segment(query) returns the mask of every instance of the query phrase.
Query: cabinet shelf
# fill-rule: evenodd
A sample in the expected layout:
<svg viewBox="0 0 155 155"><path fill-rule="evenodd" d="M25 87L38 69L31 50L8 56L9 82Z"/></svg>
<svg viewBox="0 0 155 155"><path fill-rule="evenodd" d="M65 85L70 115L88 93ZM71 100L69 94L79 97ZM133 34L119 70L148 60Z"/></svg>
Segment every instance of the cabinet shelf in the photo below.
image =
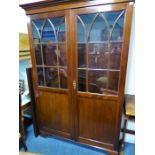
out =
<svg viewBox="0 0 155 155"><path fill-rule="evenodd" d="M94 71L92 70L97 71L110 71L119 72L121 70L119 69L103 69L91 68L77 68L80 70L90 70Z"/></svg>
<svg viewBox="0 0 155 155"><path fill-rule="evenodd" d="M96 41L82 42L77 42L77 44L103 44L116 43L123 43L123 41L121 40L113 40L109 41Z"/></svg>
<svg viewBox="0 0 155 155"><path fill-rule="evenodd" d="M48 44L65 44L67 43L65 42L52 42L50 43L49 41ZM45 42L42 42L38 43L32 43L35 45L45 45L48 43Z"/></svg>

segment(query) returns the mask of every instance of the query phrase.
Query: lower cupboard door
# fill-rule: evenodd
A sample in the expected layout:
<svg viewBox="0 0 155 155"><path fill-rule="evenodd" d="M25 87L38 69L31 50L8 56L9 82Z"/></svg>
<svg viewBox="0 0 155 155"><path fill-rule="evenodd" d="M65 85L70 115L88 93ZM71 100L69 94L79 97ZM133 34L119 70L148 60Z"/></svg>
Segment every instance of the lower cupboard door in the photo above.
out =
<svg viewBox="0 0 155 155"><path fill-rule="evenodd" d="M66 91L49 92L45 90L40 90L40 94L37 101L37 111L38 121L41 134L54 135L70 139L72 138L72 126L71 121L72 123L71 110L71 105L70 105L68 93L64 92Z"/></svg>
<svg viewBox="0 0 155 155"><path fill-rule="evenodd" d="M116 108L116 102L118 101L113 100L109 101L109 100L91 98L87 97L80 96L80 94L79 94L77 102L78 109L77 113L78 117L77 122L78 122L77 139L79 141L90 145L94 145L100 147L104 147L106 146L110 148L113 147L114 137L115 124Z"/></svg>

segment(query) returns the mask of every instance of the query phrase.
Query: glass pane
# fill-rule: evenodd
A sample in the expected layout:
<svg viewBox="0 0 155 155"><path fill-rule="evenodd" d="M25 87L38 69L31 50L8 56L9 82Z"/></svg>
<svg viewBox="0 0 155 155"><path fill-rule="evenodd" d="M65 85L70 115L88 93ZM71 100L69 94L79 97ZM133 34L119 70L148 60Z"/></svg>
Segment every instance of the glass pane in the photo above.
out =
<svg viewBox="0 0 155 155"><path fill-rule="evenodd" d="M106 55L108 54L106 54L108 51L108 44L106 43L99 43L101 44L93 43L89 43L88 48L88 67L90 68L94 68L98 69L102 68L103 69L107 68L107 57Z"/></svg>
<svg viewBox="0 0 155 155"><path fill-rule="evenodd" d="M92 22L96 15L96 13L92 14L84 14L79 16L82 20L85 25L87 33L90 29L90 27Z"/></svg>
<svg viewBox="0 0 155 155"><path fill-rule="evenodd" d="M37 69L38 83L38 85L43 86L44 84L43 72L43 68L39 67Z"/></svg>
<svg viewBox="0 0 155 155"><path fill-rule="evenodd" d="M38 65L42 65L42 60L41 53L41 49L39 44L35 44L34 46L35 52L36 64Z"/></svg>
<svg viewBox="0 0 155 155"><path fill-rule="evenodd" d="M45 68L45 72L46 86L51 87L59 88L57 87L59 87L58 76L58 69L53 67L49 67L51 68Z"/></svg>
<svg viewBox="0 0 155 155"><path fill-rule="evenodd" d="M58 44L58 50L57 54L58 52L59 61L59 65L62 66L66 66L66 44Z"/></svg>
<svg viewBox="0 0 155 155"><path fill-rule="evenodd" d="M67 70L68 69L64 68L61 67L59 71L60 71L60 87L63 88L67 88Z"/></svg>
<svg viewBox="0 0 155 155"><path fill-rule="evenodd" d="M57 32L59 28L59 27L63 21L64 19L64 17L53 17L55 18L50 18L50 20L53 24L56 31Z"/></svg>
<svg viewBox="0 0 155 155"><path fill-rule="evenodd" d="M51 18L50 20L53 24L57 35L58 41L59 42L65 42L66 38L66 33L65 35L66 31L65 17L57 17L55 18Z"/></svg>
<svg viewBox="0 0 155 155"><path fill-rule="evenodd" d="M40 41L40 40L41 36L40 38L40 33L34 25L33 23L32 27L33 39L34 43L39 43Z"/></svg>
<svg viewBox="0 0 155 155"><path fill-rule="evenodd" d="M84 70L78 69L78 90L84 92L86 92L86 70Z"/></svg>
<svg viewBox="0 0 155 155"><path fill-rule="evenodd" d="M32 23L32 31L34 42L34 43L38 43L41 37L41 32L43 25L45 21L44 19L41 19L37 20L33 20Z"/></svg>
<svg viewBox="0 0 155 155"><path fill-rule="evenodd" d="M63 22L60 26L58 33L58 42L65 42L66 38L66 37L65 34L66 36L65 32L66 34L65 29L65 23Z"/></svg>
<svg viewBox="0 0 155 155"><path fill-rule="evenodd" d="M108 88L111 90L118 91L118 87L119 77L119 72L117 71L113 71L109 72L109 84Z"/></svg>
<svg viewBox="0 0 155 155"><path fill-rule="evenodd" d="M107 89L108 80L107 73L106 71L98 70L89 70L88 73L88 90L89 92L102 94L105 93L106 87Z"/></svg>
<svg viewBox="0 0 155 155"><path fill-rule="evenodd" d="M81 16L78 16L77 27L77 38L78 42L83 42L83 44L86 40L86 33L85 30L86 32L85 25L80 17Z"/></svg>
<svg viewBox="0 0 155 155"><path fill-rule="evenodd" d="M44 64L50 66L57 66L57 55L56 44L54 44L50 42L46 43L48 44L44 44L42 45L43 53Z"/></svg>
<svg viewBox="0 0 155 155"><path fill-rule="evenodd" d="M90 36L87 36L90 38L87 40L92 41L107 41L109 37L109 36L106 25L105 26L105 22L104 19L100 16L102 15L98 15L94 22L92 27L90 31Z"/></svg>
<svg viewBox="0 0 155 155"><path fill-rule="evenodd" d="M44 26L42 33L42 42L46 43L50 41L51 42L56 42L57 38L56 40L56 34L53 26L51 21L47 19Z"/></svg>
<svg viewBox="0 0 155 155"><path fill-rule="evenodd" d="M116 20L122 11L112 11L110 12L105 12L101 14L106 18L106 19L108 23L108 25L110 29L111 30L112 30L115 20Z"/></svg>
<svg viewBox="0 0 155 155"><path fill-rule="evenodd" d="M124 13L117 21L112 32L112 35L111 40L122 41L123 37L122 39L123 36L123 32L124 20Z"/></svg>
<svg viewBox="0 0 155 155"><path fill-rule="evenodd" d="M86 14L77 16L77 49L78 55L78 82L79 80L78 89L79 91L103 94L117 94L118 88L121 57L122 43L123 39L124 13L124 9L119 11L101 12L90 14ZM86 82L88 77L88 85ZM87 73L87 68L88 70L88 76Z"/></svg>
<svg viewBox="0 0 155 155"><path fill-rule="evenodd" d="M111 47L110 58L110 68L113 69L120 69L121 55L122 47L122 43L112 43L110 49Z"/></svg>
<svg viewBox="0 0 155 155"><path fill-rule="evenodd" d="M86 66L86 44L78 44L78 67L81 68L85 68Z"/></svg>

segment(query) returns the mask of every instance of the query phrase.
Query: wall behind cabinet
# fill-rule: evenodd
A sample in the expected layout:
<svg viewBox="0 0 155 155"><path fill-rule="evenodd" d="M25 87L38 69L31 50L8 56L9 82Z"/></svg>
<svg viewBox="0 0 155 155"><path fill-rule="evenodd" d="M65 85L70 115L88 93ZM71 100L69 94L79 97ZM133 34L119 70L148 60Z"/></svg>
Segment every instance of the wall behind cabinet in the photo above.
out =
<svg viewBox="0 0 155 155"><path fill-rule="evenodd" d="M136 52L135 49L135 9L133 9L133 14L132 23L131 32L130 43L129 52L128 59L127 72L126 79L125 92L129 94L135 94L135 55L136 57L135 52Z"/></svg>

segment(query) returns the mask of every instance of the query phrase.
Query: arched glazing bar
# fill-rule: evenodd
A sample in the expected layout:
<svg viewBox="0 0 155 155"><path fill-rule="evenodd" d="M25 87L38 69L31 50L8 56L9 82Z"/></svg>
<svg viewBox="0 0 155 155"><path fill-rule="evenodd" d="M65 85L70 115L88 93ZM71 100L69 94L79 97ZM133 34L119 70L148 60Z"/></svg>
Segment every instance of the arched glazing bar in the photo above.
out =
<svg viewBox="0 0 155 155"><path fill-rule="evenodd" d="M60 70L59 61L59 57L57 51L58 53L58 45L57 43L56 46L56 54L57 60L58 74L58 84L60 89ZM52 29L53 29L56 41L58 43L58 35L56 34L58 34L55 29L54 25L50 19L47 19L51 25Z"/></svg>
<svg viewBox="0 0 155 155"><path fill-rule="evenodd" d="M88 83L89 85L88 78L88 50L89 46L88 48L88 42L90 39L90 33L94 23L95 23L95 21L97 18L99 14L100 13L97 13L94 18L91 24L90 25L89 29L86 35L86 69L87 67L86 72L86 91L87 93L89 89L88 88Z"/></svg>
<svg viewBox="0 0 155 155"><path fill-rule="evenodd" d="M94 23L95 23L95 21L97 18L99 14L100 13L97 13L94 18L91 24L90 23L89 31L87 33L87 41L86 39L87 43L89 39L90 41L90 33Z"/></svg>
<svg viewBox="0 0 155 155"><path fill-rule="evenodd" d="M61 26L63 23L65 18L63 16L59 23L58 25L59 25L56 33L55 33L57 38L57 42L59 42L59 37L58 37L60 30ZM59 83L58 81L59 85L59 88L61 88L60 82L61 84L60 80L61 82L60 75L60 65L58 53L57 54L57 59L58 73L58 79ZM59 46L58 48L59 44L58 43L56 46L57 52L59 49L58 50Z"/></svg>
<svg viewBox="0 0 155 155"><path fill-rule="evenodd" d="M41 38L42 40L43 31L47 22L49 22L50 25L54 33L54 34L56 41L58 41L57 38L56 31L53 24L50 20L51 19L46 19L43 25L41 32Z"/></svg>
<svg viewBox="0 0 155 155"><path fill-rule="evenodd" d="M110 29L107 21L104 15L100 13L100 15L104 22L106 26L106 29L108 33L108 42L110 39Z"/></svg>
<svg viewBox="0 0 155 155"><path fill-rule="evenodd" d="M100 14L106 25L106 26L108 33L108 49L107 53L108 51L108 56L107 69L110 69L110 29L107 21L104 15L102 14ZM108 90L109 84L109 70L107 70L107 80L106 87Z"/></svg>
<svg viewBox="0 0 155 155"><path fill-rule="evenodd" d="M108 24L108 23L105 17L104 17L100 12L96 14L91 24L90 25L89 32L88 30L87 37L87 42L90 41L90 33L95 22L98 16L100 16L103 20L104 23L106 27L106 29L108 33L108 38L109 38L110 34L110 30ZM108 39L108 40L109 40L109 39Z"/></svg>
<svg viewBox="0 0 155 155"><path fill-rule="evenodd" d="M121 49L117 50L119 49L116 48L121 47L122 38L121 39L120 36L122 37L123 30L123 28L118 25L117 25L119 20L120 20L123 15L124 15L125 11L124 10L120 12L120 13L115 20L112 27L110 35L110 42L109 46L110 48L110 52L108 56L109 63L108 64L108 68L111 69L118 69L118 72L108 72L108 88L106 89L111 89L109 83L110 78L113 74L113 78L118 79L114 81L116 82L115 83L113 89L117 90L118 89L117 87L118 85L117 80L119 81L118 77L119 75L120 68L120 64L117 64L121 61L117 61L115 60L119 60L121 56L121 53L116 53L115 52L116 49L116 52L121 52ZM115 29L117 29L118 33L117 32L114 36L114 33ZM116 27L117 26L119 27Z"/></svg>
<svg viewBox="0 0 155 155"><path fill-rule="evenodd" d="M42 31L46 21L44 21L42 26L41 29L40 33L39 30L34 22L32 20L32 26L33 24L36 29L39 36L40 42L39 40L39 44L41 51L41 56L42 62L43 76L43 82L44 84L42 85L46 85L45 75L44 62L43 53L41 41L42 33Z"/></svg>
<svg viewBox="0 0 155 155"><path fill-rule="evenodd" d="M86 27L83 21L80 16L77 15L77 17L81 24L84 30L84 34L85 38L84 36L85 40L84 41L88 40L87 39L86 32Z"/></svg>
<svg viewBox="0 0 155 155"><path fill-rule="evenodd" d="M98 12L93 19L91 24L90 25L89 30L88 28L88 32L87 30L85 37L86 35L86 92L88 92L88 82L89 84L88 79L88 61L89 63L88 58L88 50L89 46L88 48L88 42L90 39L90 33L94 23L95 23L96 20L99 14Z"/></svg>
<svg viewBox="0 0 155 155"><path fill-rule="evenodd" d="M54 25L50 19L47 19L51 26L54 32L55 38L56 38L56 42L58 42L58 40L56 32Z"/></svg>
<svg viewBox="0 0 155 155"><path fill-rule="evenodd" d="M58 25L59 25L58 29L56 33L57 39L59 42L58 38L59 40L58 34L59 36L60 29L64 22L65 26L66 24L66 18L64 17L60 17L62 18L59 23Z"/></svg>
<svg viewBox="0 0 155 155"><path fill-rule="evenodd" d="M34 22L32 20L32 24L36 30L38 34L39 38L40 40L41 38L41 36L39 30Z"/></svg>
<svg viewBox="0 0 155 155"><path fill-rule="evenodd" d="M104 14L103 16L100 12L98 13L97 13L92 22L89 29L87 38L87 42L91 41L90 40L90 34L93 26L98 17L100 16L103 21L103 22L105 25L106 29L105 29L108 34L107 37L107 41L106 41L108 44L107 55L108 53L108 60L107 64L108 62L107 69L111 68L109 67L110 65L110 43L109 45L110 39L110 29L107 21L105 17L104 18ZM109 74L108 72L110 71L107 71L107 79L106 88L108 88L108 82L109 84L108 80ZM105 42L104 40L103 42ZM88 50L88 47L87 48ZM87 54L88 56L88 53ZM88 60L88 57L87 58Z"/></svg>
<svg viewBox="0 0 155 155"><path fill-rule="evenodd" d="M42 41L43 28L44 29L46 22L46 20L44 20L42 28L41 29L41 33L40 31L41 34L40 35Z"/></svg>
<svg viewBox="0 0 155 155"><path fill-rule="evenodd" d="M78 66L81 67L80 65L81 65L81 62L83 62L82 64L86 65L86 66L83 67L88 67L87 66L87 62L86 64L87 60L88 46L86 43L87 38L86 33L87 35L86 31L86 27L83 20L82 19L79 15L76 15L77 19L77 26L79 30L80 28L80 31L77 31L77 35L78 33L77 37L78 51L77 50L78 54ZM87 85L88 81L88 76L87 78L88 73L87 68L80 70L79 69L77 70L78 78L78 89L81 89L79 88L80 86L79 82L80 83L79 79L80 80L81 73L86 73L85 79L84 80L84 84L85 82L86 86L85 88L87 92L88 84ZM81 50L79 50L79 47L84 47L82 54L83 56L82 55L82 60L80 59L79 58L81 54Z"/></svg>
<svg viewBox="0 0 155 155"><path fill-rule="evenodd" d="M58 42L57 47L57 51L59 51L58 55L57 53L58 63L58 74L59 88L63 88L63 89L65 88L66 90L67 86L65 86L65 83L62 82L62 80L64 76L64 75L67 76L67 70L68 70L67 66L66 62L67 63L66 50L67 52L66 47L66 43L65 45L66 39L66 19L64 15L63 17L59 17L58 27L56 33ZM62 72L66 73L64 74L63 75L62 77ZM62 52L66 51L65 52L65 55L63 55L64 53ZM63 51L63 48L65 48L65 50ZM67 77L66 79L66 83L67 83ZM66 59L64 59L65 57Z"/></svg>
<svg viewBox="0 0 155 155"><path fill-rule="evenodd" d="M124 15L125 11L124 9L116 19L114 22L110 35L110 41L112 36L112 35L116 25L119 19Z"/></svg>

